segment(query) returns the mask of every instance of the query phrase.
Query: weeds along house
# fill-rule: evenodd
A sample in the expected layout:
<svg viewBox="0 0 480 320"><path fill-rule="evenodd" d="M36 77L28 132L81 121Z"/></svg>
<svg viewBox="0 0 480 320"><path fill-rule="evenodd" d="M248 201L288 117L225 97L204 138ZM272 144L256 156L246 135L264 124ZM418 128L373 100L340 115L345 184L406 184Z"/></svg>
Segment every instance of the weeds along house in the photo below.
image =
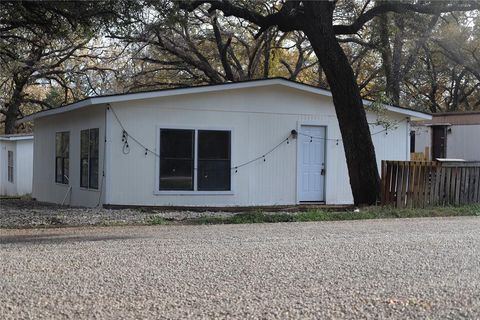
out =
<svg viewBox="0 0 480 320"><path fill-rule="evenodd" d="M32 190L33 150L33 143L34 139L32 134L12 134L8 135L0 135L0 196L20 196L30 194Z"/></svg>
<svg viewBox="0 0 480 320"><path fill-rule="evenodd" d="M89 98L63 107L42 112L26 117L23 121L34 120L35 133L33 195L37 200L82 206L113 205L180 206L240 206L287 205L305 202L319 202L329 204L352 204L352 198L342 141L330 91L282 79L262 80ZM409 120L431 119L430 115L393 106L385 106L385 116L395 125L388 130L376 124L378 114L368 111L368 117L378 160L409 160Z"/></svg>

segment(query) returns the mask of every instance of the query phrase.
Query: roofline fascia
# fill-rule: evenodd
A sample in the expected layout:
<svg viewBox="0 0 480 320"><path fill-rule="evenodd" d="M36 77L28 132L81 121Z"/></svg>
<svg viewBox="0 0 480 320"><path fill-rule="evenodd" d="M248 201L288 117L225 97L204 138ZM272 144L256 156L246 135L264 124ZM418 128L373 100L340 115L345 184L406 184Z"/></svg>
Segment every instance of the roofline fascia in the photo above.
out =
<svg viewBox="0 0 480 320"><path fill-rule="evenodd" d="M0 137L0 141L12 141L27 140L31 140L35 137L32 135L28 135L30 136L13 137Z"/></svg>
<svg viewBox="0 0 480 320"><path fill-rule="evenodd" d="M332 97L331 91L323 89L281 78L273 78L271 79L226 83L214 85L208 85L196 87L177 88L146 92L130 93L98 97L93 97L62 107L43 111L29 115L17 121L18 124L49 116L79 109L87 106L139 100L191 94L206 93L226 90L241 89L256 87L260 87L272 85L283 85L303 91L326 96ZM384 105L389 111L410 116L415 118L428 120L433 119L431 115L426 113L389 105ZM374 102L367 100L362 100L365 107L370 105Z"/></svg>

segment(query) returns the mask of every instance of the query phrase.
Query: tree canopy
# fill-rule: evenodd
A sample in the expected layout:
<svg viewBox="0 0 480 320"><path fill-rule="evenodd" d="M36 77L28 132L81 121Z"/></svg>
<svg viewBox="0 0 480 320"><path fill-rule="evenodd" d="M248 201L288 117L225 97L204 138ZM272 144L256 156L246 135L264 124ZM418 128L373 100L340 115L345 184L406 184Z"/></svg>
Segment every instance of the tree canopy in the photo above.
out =
<svg viewBox="0 0 480 320"><path fill-rule="evenodd" d="M160 0L104 0L100 1L5 1L0 4L0 118L5 133L31 129L27 126L17 126L16 121L27 114L44 109L54 108L85 97L107 93L116 93L274 77L283 77L313 85L330 88L340 125L355 203L374 203L379 184L375 154L361 98L382 99L390 103L428 112L480 110L480 0L442 1L345 0L327 1L271 0L262 2L251 0L186 0L182 1Z"/></svg>

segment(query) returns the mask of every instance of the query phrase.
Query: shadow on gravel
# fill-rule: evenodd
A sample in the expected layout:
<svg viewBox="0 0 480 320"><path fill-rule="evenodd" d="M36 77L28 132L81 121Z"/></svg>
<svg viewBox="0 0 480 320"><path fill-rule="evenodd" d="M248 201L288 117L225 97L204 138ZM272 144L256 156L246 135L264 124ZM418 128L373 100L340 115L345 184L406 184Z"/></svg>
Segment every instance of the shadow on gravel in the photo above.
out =
<svg viewBox="0 0 480 320"><path fill-rule="evenodd" d="M43 234L45 235L11 236L0 236L0 245L7 244L61 244L75 242L87 242L110 241L134 239L145 238L138 236L70 236L50 234Z"/></svg>

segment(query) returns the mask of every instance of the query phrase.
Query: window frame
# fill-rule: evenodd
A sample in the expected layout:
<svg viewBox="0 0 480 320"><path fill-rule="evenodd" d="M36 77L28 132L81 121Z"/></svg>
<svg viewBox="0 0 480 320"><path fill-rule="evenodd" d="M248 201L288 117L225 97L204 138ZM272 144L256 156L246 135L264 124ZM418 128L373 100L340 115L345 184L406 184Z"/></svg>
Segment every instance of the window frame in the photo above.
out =
<svg viewBox="0 0 480 320"><path fill-rule="evenodd" d="M80 189L84 190L95 191L99 191L100 179L102 178L100 170L100 149L101 135L99 126L94 128L82 129L80 130L79 139L79 182ZM98 130L98 148L97 167L98 165L97 172L97 186L92 188L91 180L91 176L92 172L91 167L91 163L93 158L91 156L91 144L92 138L91 131ZM87 163L88 167L87 172L87 186L82 186L82 132L88 131L88 150Z"/></svg>
<svg viewBox="0 0 480 320"><path fill-rule="evenodd" d="M7 181L10 183L14 184L15 182L15 154L13 150L7 150ZM11 161L10 161L10 157L11 159ZM10 162L11 162L11 164L10 166Z"/></svg>
<svg viewBox="0 0 480 320"><path fill-rule="evenodd" d="M209 191L205 190L198 190L198 180L197 176L198 170L198 131L230 131L230 165L232 166L234 155L234 144L235 130L231 127L196 126L172 125L156 125L156 153L160 155L160 129L193 130L194 132L194 161L193 178L194 186L193 190L160 190L160 156L156 157L155 182L153 195L231 195L235 194L234 189L234 182L235 176L231 169L230 174L230 190L213 190Z"/></svg>
<svg viewBox="0 0 480 320"><path fill-rule="evenodd" d="M67 130L63 131L56 131L54 140L55 138L54 146L55 144L54 157L54 180L56 184L61 185L68 186L70 185L71 171L70 169L71 165L71 161L70 157L71 151L70 153L71 147L71 132ZM57 134L61 134L62 133L68 133L68 137L69 143L68 150L69 175L67 179L68 180L66 183L60 182L57 181L57 157L57 152L56 154L57 148L56 141ZM67 157L61 157L59 158L66 159L67 159ZM63 161L62 164L63 166Z"/></svg>

